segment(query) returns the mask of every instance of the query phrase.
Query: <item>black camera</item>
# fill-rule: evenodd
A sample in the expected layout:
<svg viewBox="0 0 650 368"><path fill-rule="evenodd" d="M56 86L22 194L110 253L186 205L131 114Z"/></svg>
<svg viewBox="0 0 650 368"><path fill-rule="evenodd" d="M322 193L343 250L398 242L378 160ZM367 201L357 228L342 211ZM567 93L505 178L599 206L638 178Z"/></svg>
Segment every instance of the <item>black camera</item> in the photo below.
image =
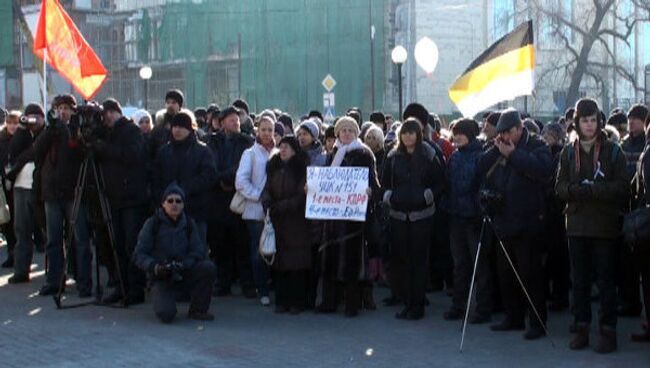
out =
<svg viewBox="0 0 650 368"><path fill-rule="evenodd" d="M499 213L502 209L504 205L504 198L503 193L499 192L495 190L488 189L484 189L479 191L479 203L483 211L489 214L494 214Z"/></svg>
<svg viewBox="0 0 650 368"><path fill-rule="evenodd" d="M166 264L163 267L168 271L171 276L171 280L175 282L179 282L183 281L183 279L182 272L184 268L182 263L178 261L171 261Z"/></svg>
<svg viewBox="0 0 650 368"><path fill-rule="evenodd" d="M90 143L97 140L97 132L102 129L103 123L103 108L97 101L88 101L86 104L77 106L76 111L72 118L71 123L73 127L79 128L79 132L84 141Z"/></svg>

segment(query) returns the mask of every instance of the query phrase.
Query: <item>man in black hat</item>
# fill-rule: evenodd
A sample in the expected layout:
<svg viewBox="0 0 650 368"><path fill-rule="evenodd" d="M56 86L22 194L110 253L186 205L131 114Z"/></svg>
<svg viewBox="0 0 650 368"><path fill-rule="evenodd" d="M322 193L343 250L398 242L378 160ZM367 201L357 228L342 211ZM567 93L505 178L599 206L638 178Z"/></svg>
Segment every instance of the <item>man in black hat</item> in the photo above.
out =
<svg viewBox="0 0 650 368"><path fill-rule="evenodd" d="M150 158L155 158L159 149L167 143L170 139L171 130L170 126L172 118L183 108L184 96L181 90L177 89L170 89L165 96L165 111L162 124L155 126L151 133L149 141L150 141L150 146L148 149Z"/></svg>
<svg viewBox="0 0 650 368"><path fill-rule="evenodd" d="M34 242L43 239L41 224L37 224L35 213L36 201L35 193L38 189L38 171L34 161L34 155L33 142L43 130L45 123L45 112L39 104L33 103L27 105L21 118L20 123L9 145L9 164L11 168L6 177L13 183L14 210L14 226L16 237L16 243L14 251L14 275L8 279L8 283L21 283L30 281L29 273L32 260L34 247L32 237Z"/></svg>
<svg viewBox="0 0 650 368"><path fill-rule="evenodd" d="M153 198L161 198L163 192L170 183L176 181L186 194L186 212L196 221L202 240L206 242L207 222L209 212L213 205L214 198L211 192L216 180L216 174L213 155L206 144L198 140L194 130L194 117L191 112L184 110L173 116L171 123L171 140L160 149L153 166Z"/></svg>
<svg viewBox="0 0 650 368"><path fill-rule="evenodd" d="M130 260L136 244L138 233L147 216L149 198L147 178L146 154L144 139L139 127L131 120L123 116L120 103L114 99L110 98L103 102L103 128L96 133L97 141L87 143L95 152L98 164L103 172L105 194L109 202L113 224L115 247L121 272L120 276L123 283L125 294L118 288L111 294L106 296L103 301L108 304L124 300L130 305L142 303L144 299L145 276ZM106 266L116 280L115 270L112 263L107 262Z"/></svg>
<svg viewBox="0 0 650 368"><path fill-rule="evenodd" d="M502 112L496 127L498 135L493 146L481 155L478 166L485 188L481 194L487 203L486 210L491 219L490 223L497 236L505 247L525 285L534 305L544 324L546 319L546 310L543 281L542 250L538 240L544 228L544 213L545 205L543 193L544 187L551 177L553 171L551 151L538 136L531 136L523 125L519 112L511 108ZM519 330L524 329L527 303L502 250L497 250L498 258L497 262L498 274L506 317L500 324L492 326L493 331ZM529 308L530 327L524 336L525 339L534 339L544 336L544 331L534 312Z"/></svg>
<svg viewBox="0 0 650 368"><path fill-rule="evenodd" d="M220 115L221 131L211 136L208 145L213 152L217 173L217 180L214 188L216 198L211 215L211 220L209 240L211 255L217 261L217 284L216 295L223 296L231 294L231 287L236 267L244 294L248 297L257 297L253 280L246 226L241 217L231 212L229 206L235 193L235 177L243 151L253 145L254 141L250 136L241 133L240 126L240 112L238 108L232 106L223 110Z"/></svg>
<svg viewBox="0 0 650 368"><path fill-rule="evenodd" d="M39 295L53 295L62 287L65 279L63 244L64 221L71 221L73 203L80 166L85 157L79 132L78 119L72 119L76 109L76 99L71 95L60 95L55 97L52 112L48 114L48 125L44 132L38 136L34 144L36 162L42 163L40 170L41 189L40 194L45 204L46 227L47 235L46 254L48 262L48 269L44 286L39 291ZM76 282L80 297L91 297L92 279L91 271L92 253L90 247L86 208L82 200L76 219L74 233L77 271Z"/></svg>

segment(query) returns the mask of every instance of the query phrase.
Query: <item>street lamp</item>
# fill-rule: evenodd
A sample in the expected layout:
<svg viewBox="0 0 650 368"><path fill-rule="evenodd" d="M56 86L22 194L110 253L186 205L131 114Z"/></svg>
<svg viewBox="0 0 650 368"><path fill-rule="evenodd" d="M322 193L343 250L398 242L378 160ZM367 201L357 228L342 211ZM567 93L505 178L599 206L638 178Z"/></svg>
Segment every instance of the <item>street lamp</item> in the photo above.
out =
<svg viewBox="0 0 650 368"><path fill-rule="evenodd" d="M148 103L148 81L152 76L152 70L150 66L146 65L140 68L139 73L140 78L144 81L144 106L145 110L148 110L147 101Z"/></svg>
<svg viewBox="0 0 650 368"><path fill-rule="evenodd" d="M398 71L398 92L399 104L398 117L401 121L402 111L402 66L407 59L407 51L403 46L399 45L392 50L391 54L391 58L393 62L397 65Z"/></svg>

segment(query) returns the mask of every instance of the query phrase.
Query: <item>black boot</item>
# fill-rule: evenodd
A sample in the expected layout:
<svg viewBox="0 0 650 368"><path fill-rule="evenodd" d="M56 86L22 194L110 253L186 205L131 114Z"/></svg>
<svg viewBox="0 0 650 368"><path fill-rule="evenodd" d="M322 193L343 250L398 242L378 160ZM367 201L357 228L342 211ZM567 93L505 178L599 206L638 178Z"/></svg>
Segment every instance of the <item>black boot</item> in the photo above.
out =
<svg viewBox="0 0 650 368"><path fill-rule="evenodd" d="M569 346L571 350L581 350L585 348L589 345L589 337L590 329L589 325L581 324L575 324L575 335L570 342Z"/></svg>
<svg viewBox="0 0 650 368"><path fill-rule="evenodd" d="M614 352L617 348L617 338L615 330L601 328L600 330L599 339L594 348L595 352L603 354Z"/></svg>

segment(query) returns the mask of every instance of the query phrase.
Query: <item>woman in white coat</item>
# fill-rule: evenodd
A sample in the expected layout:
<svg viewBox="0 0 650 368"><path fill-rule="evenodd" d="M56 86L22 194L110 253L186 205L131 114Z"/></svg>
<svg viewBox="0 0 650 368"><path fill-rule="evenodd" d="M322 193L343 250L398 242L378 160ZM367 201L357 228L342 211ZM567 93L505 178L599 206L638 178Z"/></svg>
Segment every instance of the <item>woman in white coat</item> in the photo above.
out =
<svg viewBox="0 0 650 368"><path fill-rule="evenodd" d="M275 122L269 116L261 116L258 126L256 140L253 146L244 151L236 174L235 187L245 198L245 207L242 218L245 222L249 232L251 261L254 279L261 304L266 307L270 305L267 268L258 253L259 242L264 223L265 215L260 201L260 197L266 182L266 165L270 155L277 151L273 136Z"/></svg>

